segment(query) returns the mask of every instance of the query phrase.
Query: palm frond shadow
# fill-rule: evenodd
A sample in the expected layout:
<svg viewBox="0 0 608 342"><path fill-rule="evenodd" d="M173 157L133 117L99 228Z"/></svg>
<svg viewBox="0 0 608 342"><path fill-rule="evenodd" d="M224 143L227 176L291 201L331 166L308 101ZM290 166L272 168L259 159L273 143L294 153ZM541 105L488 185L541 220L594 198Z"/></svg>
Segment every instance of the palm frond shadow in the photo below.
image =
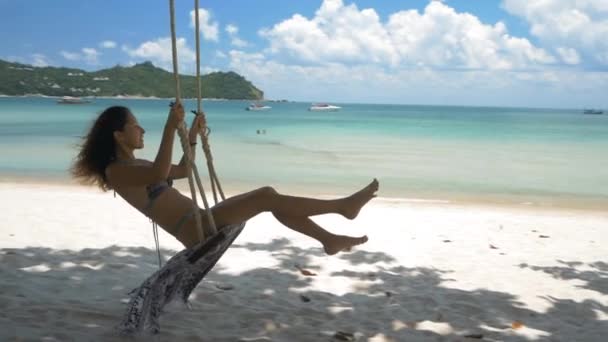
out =
<svg viewBox="0 0 608 342"><path fill-rule="evenodd" d="M279 239L264 243L233 244L232 250L269 253L278 262L278 266L261 265L236 274L231 273L225 262L240 262L230 256L230 250L193 293L191 300L192 308L170 307L162 317L160 339L165 340L196 339L206 341L237 341L244 338L256 338L277 341L329 341L336 332L351 333L358 342L381 336L387 340L404 341L428 340L463 341L472 334L485 340L526 341L531 340L511 327L512 322L519 321L537 333L538 341L559 341L578 334L588 341L603 341L608 329L608 321L601 319L600 314L608 315L608 307L595 299L578 302L550 297L544 298L551 306L545 313L528 309L513 294L485 289L466 291L450 287L450 270L419 267L409 268L400 266L392 256L379 252L368 252L364 250L338 255L348 266L344 270L312 276L303 275L295 265L302 265L314 272L321 268L316 263L323 254L322 249L305 249L292 245L287 239ZM4 294L0 303L1 340L54 338L61 340L121 340L114 334L113 327L122 317L127 293L157 269L155 251L147 248L110 246L106 248L75 251L33 247L17 249L0 249L0 292ZM549 268L521 265L563 279L577 278L586 283L584 287L605 295L608 291L607 263L599 261L580 271L580 265L560 261L560 267ZM312 283L320 278L328 282L342 282L348 290L338 294L313 288ZM163 251L163 255L171 255L175 251ZM358 271L363 264L367 272Z"/></svg>

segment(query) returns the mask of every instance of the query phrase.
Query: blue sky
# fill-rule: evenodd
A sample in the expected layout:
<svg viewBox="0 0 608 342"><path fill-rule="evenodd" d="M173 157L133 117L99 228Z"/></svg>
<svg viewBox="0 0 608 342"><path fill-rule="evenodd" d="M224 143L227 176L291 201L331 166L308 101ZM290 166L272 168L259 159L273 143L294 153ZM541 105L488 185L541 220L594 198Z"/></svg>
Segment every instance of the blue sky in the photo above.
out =
<svg viewBox="0 0 608 342"><path fill-rule="evenodd" d="M290 1L278 0L215 0L200 2L203 72L232 70L241 74L265 91L267 98L306 101L459 105L482 105L579 108L584 107L608 108L608 14L608 0L405 0L383 1L359 0ZM94 70L110 67L117 64L128 65L148 60L159 66L171 70L168 0L87 0L28 1L0 0L0 58L40 66L65 66ZM194 74L194 30L192 25L193 1L176 0L177 33L180 47L180 72Z"/></svg>

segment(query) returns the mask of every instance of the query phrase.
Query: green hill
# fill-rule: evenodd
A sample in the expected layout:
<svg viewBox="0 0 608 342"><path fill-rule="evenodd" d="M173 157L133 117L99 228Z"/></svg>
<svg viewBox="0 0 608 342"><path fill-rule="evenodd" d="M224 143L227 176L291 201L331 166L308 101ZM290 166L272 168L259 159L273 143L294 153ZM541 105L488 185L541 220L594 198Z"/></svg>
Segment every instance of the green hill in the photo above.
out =
<svg viewBox="0 0 608 342"><path fill-rule="evenodd" d="M51 96L140 96L175 97L173 74L155 66L150 62L146 62L129 67L118 66L93 72L77 69L58 67L35 67L28 65L0 60L0 95L18 95L39 94ZM259 100L263 99L263 92L257 88L243 77L233 72L214 72L201 77L202 89L202 96L206 98L238 99ZM180 78L182 98L196 98L196 77L182 75Z"/></svg>

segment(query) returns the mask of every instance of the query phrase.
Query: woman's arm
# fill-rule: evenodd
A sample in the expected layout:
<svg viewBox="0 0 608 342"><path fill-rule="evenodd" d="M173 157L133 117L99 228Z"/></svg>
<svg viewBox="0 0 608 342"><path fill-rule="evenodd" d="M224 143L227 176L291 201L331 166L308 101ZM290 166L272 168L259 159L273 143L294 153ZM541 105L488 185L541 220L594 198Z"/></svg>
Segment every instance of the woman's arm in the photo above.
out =
<svg viewBox="0 0 608 342"><path fill-rule="evenodd" d="M151 166L139 165L133 165L117 163L112 163L106 170L106 174L110 184L115 185L119 185L134 186L152 184L167 179L171 169L171 164L173 145L176 130L183 121L184 113L182 105L178 102L171 109L166 122L158 152L154 161Z"/></svg>
<svg viewBox="0 0 608 342"><path fill-rule="evenodd" d="M204 120L203 115L197 115L193 120L188 136L188 140L190 144L190 150L193 163L195 161L197 142L197 137L200 132L204 129ZM172 167L169 174L169 178L174 179L187 178L187 169L186 167L187 157L186 153L184 153L178 165L172 165Z"/></svg>

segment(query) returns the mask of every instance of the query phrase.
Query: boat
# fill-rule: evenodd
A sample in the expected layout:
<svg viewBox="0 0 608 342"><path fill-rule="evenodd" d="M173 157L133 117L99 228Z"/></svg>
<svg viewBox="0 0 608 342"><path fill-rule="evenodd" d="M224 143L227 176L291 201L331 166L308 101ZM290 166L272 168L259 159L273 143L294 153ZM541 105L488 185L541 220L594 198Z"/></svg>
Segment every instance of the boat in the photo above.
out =
<svg viewBox="0 0 608 342"><path fill-rule="evenodd" d="M598 115L603 114L603 111L601 110L589 109L585 109L583 112L583 114L589 114Z"/></svg>
<svg viewBox="0 0 608 342"><path fill-rule="evenodd" d="M266 111L271 109L271 107L260 103L251 103L250 105L245 108L248 111Z"/></svg>
<svg viewBox="0 0 608 342"><path fill-rule="evenodd" d="M83 104L90 103L91 101L77 97L65 96L56 102L59 104Z"/></svg>
<svg viewBox="0 0 608 342"><path fill-rule="evenodd" d="M324 103L317 103L311 105L308 110L311 111L317 111L330 112L337 111L341 109L341 107Z"/></svg>

